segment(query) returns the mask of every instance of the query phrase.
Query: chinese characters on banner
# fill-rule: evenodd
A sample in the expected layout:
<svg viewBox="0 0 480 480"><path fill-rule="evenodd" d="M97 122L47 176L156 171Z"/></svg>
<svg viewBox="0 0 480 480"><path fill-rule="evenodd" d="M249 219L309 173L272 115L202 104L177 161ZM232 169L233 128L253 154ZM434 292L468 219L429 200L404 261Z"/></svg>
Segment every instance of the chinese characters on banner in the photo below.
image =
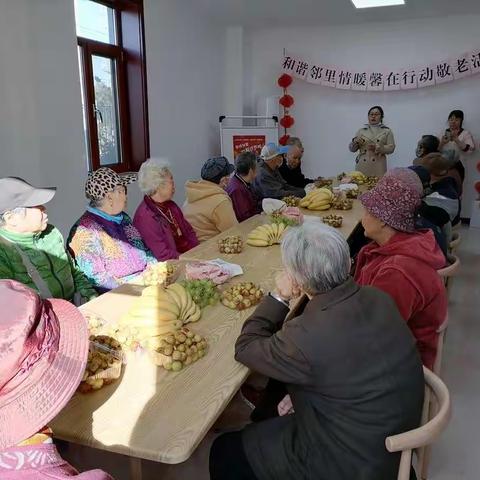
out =
<svg viewBox="0 0 480 480"><path fill-rule="evenodd" d="M255 153L258 156L260 156L261 150L266 143L266 139L265 135L233 135L233 143L234 159L241 153L247 151Z"/></svg>
<svg viewBox="0 0 480 480"><path fill-rule="evenodd" d="M343 68L338 66L310 63L302 59L287 54L284 58L282 68L284 72L313 84L321 85L344 90L367 91L391 91L408 90L438 85L460 79L480 72L480 48L460 55L423 66L384 70L371 70L361 71L349 68Z"/></svg>

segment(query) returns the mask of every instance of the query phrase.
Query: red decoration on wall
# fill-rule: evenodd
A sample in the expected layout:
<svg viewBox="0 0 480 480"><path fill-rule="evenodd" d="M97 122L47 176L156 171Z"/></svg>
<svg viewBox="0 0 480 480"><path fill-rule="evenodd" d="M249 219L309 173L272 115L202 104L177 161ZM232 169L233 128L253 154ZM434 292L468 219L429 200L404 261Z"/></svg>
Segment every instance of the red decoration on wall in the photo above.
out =
<svg viewBox="0 0 480 480"><path fill-rule="evenodd" d="M290 75L286 74L282 74L278 79L278 85L282 88L286 89L287 88L292 84L293 80L293 79Z"/></svg>
<svg viewBox="0 0 480 480"><path fill-rule="evenodd" d="M285 116L281 118L280 123L285 129L287 129L291 128L294 124L295 122L293 117L287 114Z"/></svg>
<svg viewBox="0 0 480 480"><path fill-rule="evenodd" d="M286 94L280 98L279 103L281 105L286 108L290 108L294 103L294 99L291 95L287 94Z"/></svg>
<svg viewBox="0 0 480 480"><path fill-rule="evenodd" d="M290 135L286 134L279 138L279 144L283 146L287 145L289 138L290 140Z"/></svg>
<svg viewBox="0 0 480 480"><path fill-rule="evenodd" d="M480 181L477 181L474 186L476 191L480 194Z"/></svg>

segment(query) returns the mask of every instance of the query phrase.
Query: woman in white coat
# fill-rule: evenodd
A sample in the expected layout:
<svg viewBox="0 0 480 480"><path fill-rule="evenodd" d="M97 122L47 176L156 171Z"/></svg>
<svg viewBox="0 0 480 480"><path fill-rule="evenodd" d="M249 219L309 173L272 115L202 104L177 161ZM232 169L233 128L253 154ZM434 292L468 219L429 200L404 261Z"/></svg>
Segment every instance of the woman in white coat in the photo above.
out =
<svg viewBox="0 0 480 480"><path fill-rule="evenodd" d="M359 152L356 159L356 169L368 176L382 176L387 170L387 162L386 155L393 153L395 149L395 143L393 133L391 129L383 124L384 112L381 106L373 106L368 112L368 123L363 128L359 129L349 145L350 152Z"/></svg>

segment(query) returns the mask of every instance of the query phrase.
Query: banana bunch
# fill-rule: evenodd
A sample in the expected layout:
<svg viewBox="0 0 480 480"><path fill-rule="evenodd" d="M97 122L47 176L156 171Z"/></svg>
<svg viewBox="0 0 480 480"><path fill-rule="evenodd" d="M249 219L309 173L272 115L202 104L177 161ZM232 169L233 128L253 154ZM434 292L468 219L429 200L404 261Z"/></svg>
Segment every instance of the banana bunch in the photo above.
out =
<svg viewBox="0 0 480 480"><path fill-rule="evenodd" d="M352 183L356 183L357 185L361 185L367 182L367 178L362 172L358 171L352 171L348 173L347 172L346 176L351 178Z"/></svg>
<svg viewBox="0 0 480 480"><path fill-rule="evenodd" d="M284 223L279 223L275 224L270 224L262 225L256 228L248 234L247 243L248 245L265 247L270 246L276 244L280 244L283 234L287 227Z"/></svg>
<svg viewBox="0 0 480 480"><path fill-rule="evenodd" d="M127 314L120 321L120 326L128 326L134 329L136 334L136 339L143 344L153 338L165 336L167 334L180 328L186 323L199 321L201 314L201 309L193 301L192 297L182 285L175 283L165 288L158 285L153 285L144 289L141 296Z"/></svg>
<svg viewBox="0 0 480 480"><path fill-rule="evenodd" d="M319 188L311 191L301 200L299 206L305 208L312 210L326 210L330 209L334 198L333 194L329 189L325 188Z"/></svg>

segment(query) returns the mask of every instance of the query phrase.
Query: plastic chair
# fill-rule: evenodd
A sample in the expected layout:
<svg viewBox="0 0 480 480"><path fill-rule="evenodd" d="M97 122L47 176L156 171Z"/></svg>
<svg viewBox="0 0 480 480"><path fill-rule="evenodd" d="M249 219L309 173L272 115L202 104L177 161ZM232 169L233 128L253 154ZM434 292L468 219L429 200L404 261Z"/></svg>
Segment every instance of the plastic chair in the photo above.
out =
<svg viewBox="0 0 480 480"><path fill-rule="evenodd" d="M458 231L454 231L456 232L453 232L451 242L450 240L449 249L450 253L453 254L461 243L461 236L459 232Z"/></svg>
<svg viewBox="0 0 480 480"><path fill-rule="evenodd" d="M428 419L428 414L422 416L422 424L419 428L393 436L387 437L385 443L387 450L392 453L397 452L401 452L401 456L397 480L409 480L412 457L412 451L431 445L440 435L445 429L449 422L451 414L451 408L450 395L448 389L439 377L423 366L426 388L426 392L424 404L424 414L426 409L430 412L430 394L437 405L436 413L429 421L425 422L424 419Z"/></svg>

